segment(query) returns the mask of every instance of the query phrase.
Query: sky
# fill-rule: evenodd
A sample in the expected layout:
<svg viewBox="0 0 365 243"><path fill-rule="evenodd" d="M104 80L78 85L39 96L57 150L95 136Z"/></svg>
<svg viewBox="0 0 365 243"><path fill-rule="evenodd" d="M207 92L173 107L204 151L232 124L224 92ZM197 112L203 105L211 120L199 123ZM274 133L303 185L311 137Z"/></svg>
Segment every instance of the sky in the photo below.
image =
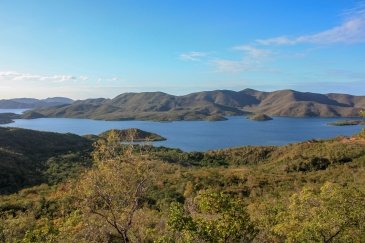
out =
<svg viewBox="0 0 365 243"><path fill-rule="evenodd" d="M199 0L73 0L52 1L32 0L0 0L0 99L19 97L43 98L57 96L64 96L76 99L100 97L114 97L120 93L129 92L161 91L177 95L206 90L226 89L239 90L250 88L266 91L285 89L324 93L347 93L365 96L365 1L351 0Z"/></svg>

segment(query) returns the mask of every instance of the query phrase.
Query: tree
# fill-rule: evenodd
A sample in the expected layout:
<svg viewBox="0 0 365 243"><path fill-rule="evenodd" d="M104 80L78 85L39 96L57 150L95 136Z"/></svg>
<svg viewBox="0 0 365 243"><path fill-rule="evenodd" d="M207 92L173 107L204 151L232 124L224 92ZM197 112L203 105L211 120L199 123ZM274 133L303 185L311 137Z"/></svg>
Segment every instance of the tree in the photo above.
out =
<svg viewBox="0 0 365 243"><path fill-rule="evenodd" d="M88 225L94 229L105 229L110 239L114 237L121 238L117 241L130 242L131 238L129 233L132 226L136 223L134 220L137 211L143 207L143 201L146 194L153 184L155 177L153 170L155 163L151 160L147 156L137 152L132 144L126 145L121 143L118 134L111 132L106 139L99 140L95 146L95 150L93 154L95 164L93 169L86 173L84 177L80 180L79 192L81 197L82 205L86 215L96 216L95 220L88 219ZM101 235L91 235L96 234L93 230L88 230L89 237L97 239ZM134 134L130 134L132 142ZM114 231L109 230L110 226Z"/></svg>
<svg viewBox="0 0 365 243"><path fill-rule="evenodd" d="M359 134L359 137L364 138L365 138L365 128L364 129L363 128ZM365 110L361 110L363 111L360 111L360 116L364 118L365 118Z"/></svg>
<svg viewBox="0 0 365 243"><path fill-rule="evenodd" d="M361 117L365 117L365 110L363 110L359 112Z"/></svg>
<svg viewBox="0 0 365 243"><path fill-rule="evenodd" d="M249 215L247 214L245 206L242 200L233 197L223 192L215 192L207 190L209 191L202 191L193 199L193 205L184 205L176 203L172 204L170 210L168 223L173 232L175 232L175 240L185 242L250 242L255 236L257 232L250 220Z"/></svg>
<svg viewBox="0 0 365 243"><path fill-rule="evenodd" d="M319 193L316 193L314 189L306 187L301 192L294 194L290 199L289 207L281 213L278 214L277 219L278 224L273 227L273 231L278 235L282 237L288 242L365 242L365 193L354 187L343 187L337 184L329 183L325 183L321 188Z"/></svg>

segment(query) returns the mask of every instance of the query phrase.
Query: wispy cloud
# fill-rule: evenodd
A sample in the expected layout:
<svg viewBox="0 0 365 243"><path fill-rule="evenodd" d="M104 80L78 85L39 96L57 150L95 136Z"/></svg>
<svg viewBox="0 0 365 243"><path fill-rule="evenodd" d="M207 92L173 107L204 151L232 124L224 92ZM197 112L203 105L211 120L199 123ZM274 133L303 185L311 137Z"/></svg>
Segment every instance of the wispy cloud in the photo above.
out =
<svg viewBox="0 0 365 243"><path fill-rule="evenodd" d="M193 52L189 52L180 54L179 58L182 60L187 61L200 61L202 57L205 57L209 54L204 52L203 52L191 51Z"/></svg>
<svg viewBox="0 0 365 243"><path fill-rule="evenodd" d="M265 49L260 49L253 46L247 45L243 45L241 46L237 46L233 48L234 50L243 51L248 58L260 61L269 57L272 55L272 51Z"/></svg>
<svg viewBox="0 0 365 243"><path fill-rule="evenodd" d="M259 71L263 71L267 68L262 67L262 63L268 60L273 53L269 50L265 49L261 49L253 46L247 45L243 45L241 46L237 46L232 49L234 50L243 52L243 56L240 60L224 59L217 59L212 61L213 65L215 65L218 71L225 72L238 72Z"/></svg>
<svg viewBox="0 0 365 243"><path fill-rule="evenodd" d="M63 75L65 74L59 75L43 75L37 74L23 73L11 71L0 71L0 81L43 81L55 83L60 83L72 81L76 81L81 80L79 81L84 81L88 80L88 77L84 76L76 77L78 76L68 75Z"/></svg>
<svg viewBox="0 0 365 243"><path fill-rule="evenodd" d="M357 7L353 9L349 10L345 12L343 22L339 25L324 31L318 33L307 35L293 37L283 36L276 37L272 38L264 39L257 40L257 43L263 45L291 45L304 43L315 44L348 44L365 43L365 4L363 3Z"/></svg>
<svg viewBox="0 0 365 243"><path fill-rule="evenodd" d="M257 68L256 67L246 61L242 60L236 60L238 61L233 60L223 59L220 59L212 61L213 65L215 65L217 69L217 71L224 72L236 72L253 71Z"/></svg>

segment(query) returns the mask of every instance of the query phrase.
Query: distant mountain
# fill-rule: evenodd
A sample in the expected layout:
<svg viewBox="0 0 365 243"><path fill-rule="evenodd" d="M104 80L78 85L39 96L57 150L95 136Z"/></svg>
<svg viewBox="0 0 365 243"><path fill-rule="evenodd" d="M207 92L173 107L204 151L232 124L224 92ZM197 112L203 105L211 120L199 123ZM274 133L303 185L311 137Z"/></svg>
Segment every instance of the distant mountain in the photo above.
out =
<svg viewBox="0 0 365 243"><path fill-rule="evenodd" d="M64 105L68 105L74 102L72 99L61 97L54 97L52 98L42 99L42 100L31 98L26 98L4 99L0 100L0 109L21 109L45 107Z"/></svg>
<svg viewBox="0 0 365 243"><path fill-rule="evenodd" d="M365 108L365 96L354 96L346 94L321 94L305 92L300 92L292 90L282 90L271 92L264 92L251 89L246 89L241 91L220 90L199 92L181 96L175 96L160 92L126 93L120 95L112 99L92 99L76 101L71 104L58 107L46 107L34 110L37 115L48 117L89 118L93 119L112 120L131 120L129 119L168 121L175 120L223 120L224 116L241 115L251 113L260 113L272 116L309 117L357 117L360 110ZM28 114L24 114L29 118L33 117Z"/></svg>

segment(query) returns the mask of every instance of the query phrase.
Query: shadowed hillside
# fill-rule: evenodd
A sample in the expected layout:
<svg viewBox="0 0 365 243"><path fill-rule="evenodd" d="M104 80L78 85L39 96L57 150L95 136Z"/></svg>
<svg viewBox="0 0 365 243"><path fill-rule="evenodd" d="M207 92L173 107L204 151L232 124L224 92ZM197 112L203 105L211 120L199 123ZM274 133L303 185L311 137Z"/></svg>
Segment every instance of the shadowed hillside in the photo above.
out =
<svg viewBox="0 0 365 243"><path fill-rule="evenodd" d="M92 142L85 138L71 134L63 134L37 131L15 128L6 128L0 127L0 193L6 193L15 191L26 186L38 184L45 182L49 182L47 179L47 170L52 167L53 171L52 179L56 178L57 167L61 166L65 167L63 173L68 174L73 172L74 165L82 164L86 161L82 161L84 151L90 151ZM71 159L72 154L78 154L77 162ZM63 161L62 156L68 157L68 159ZM55 161L59 162L56 165ZM86 157L88 156L86 152Z"/></svg>

